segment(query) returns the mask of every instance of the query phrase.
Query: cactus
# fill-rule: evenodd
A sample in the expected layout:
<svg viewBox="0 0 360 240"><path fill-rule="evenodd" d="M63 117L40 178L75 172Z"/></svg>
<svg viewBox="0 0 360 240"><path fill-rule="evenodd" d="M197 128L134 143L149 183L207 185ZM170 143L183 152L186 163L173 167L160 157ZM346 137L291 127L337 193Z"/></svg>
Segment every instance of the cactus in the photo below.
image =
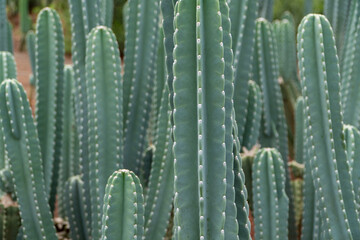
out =
<svg viewBox="0 0 360 240"><path fill-rule="evenodd" d="M114 0L103 0L101 1L100 2L101 6L101 10L102 24L110 28L112 27L114 11Z"/></svg>
<svg viewBox="0 0 360 240"><path fill-rule="evenodd" d="M260 131L261 116L263 104L262 101L261 91L258 85L253 81L249 81L248 100L248 106L245 127L244 132L242 146L249 150L253 148L257 144Z"/></svg>
<svg viewBox="0 0 360 240"><path fill-rule="evenodd" d="M48 203L48 197L45 191L45 186L42 167L40 147L30 107L24 90L22 86L14 80L5 80L0 87L0 113L5 139L6 148L10 161L10 168L15 186L15 190L20 208L20 213L22 220L22 228L24 228L24 239L56 239L55 231Z"/></svg>
<svg viewBox="0 0 360 240"><path fill-rule="evenodd" d="M103 212L101 232L102 231L101 240L112 239L119 239L123 240L128 239L135 239L139 240L143 239L144 224L143 191L139 180L133 172L126 170L120 170L115 172L109 177L104 198Z"/></svg>
<svg viewBox="0 0 360 240"><path fill-rule="evenodd" d="M149 119L152 90L151 88L153 79L155 75L155 67L158 45L159 9L159 0L144 1L140 0L130 0L128 4L128 17L125 28L126 32L124 70L124 111L123 109L124 117L124 167L131 170L136 174L140 174L141 158L146 146L146 136Z"/></svg>
<svg viewBox="0 0 360 240"><path fill-rule="evenodd" d="M83 198L82 193L83 195L83 182L79 176L72 176L66 183L64 191L66 208L65 206L67 218L69 222L70 226L70 230L71 239L76 240L83 240L90 239L87 230L85 210L81 202Z"/></svg>
<svg viewBox="0 0 360 240"><path fill-rule="evenodd" d="M304 99L300 96L297 100L296 106L295 121L296 130L295 135L295 158L296 162L302 164L305 162L304 159L305 154L304 153L305 150L304 145L306 138L305 140L304 117Z"/></svg>
<svg viewBox="0 0 360 240"><path fill-rule="evenodd" d="M344 56L342 72L341 77L342 77L341 88L340 92L343 114L343 119L344 123L353 125L358 126L360 119L360 109L357 104L360 103L359 87L359 81L360 71L357 64L360 60L360 49L357 47L360 43L360 24L357 24L356 29L353 34L348 40L350 41L348 44L348 54Z"/></svg>
<svg viewBox="0 0 360 240"><path fill-rule="evenodd" d="M35 49L36 55L36 90L37 94L36 105L36 123L40 144L44 175L46 192L50 194L52 181L54 181L53 175L58 170L59 154L61 147L61 139L62 131L61 127L62 121L62 113L63 81L64 57L64 43L61 23L58 14L53 10L49 8L45 8L39 14L36 29L36 45Z"/></svg>
<svg viewBox="0 0 360 240"><path fill-rule="evenodd" d="M29 58L31 67L32 73L33 82L30 82L31 86L35 86L36 78L36 53L35 49L36 43L36 36L34 32L33 31L29 31L26 36L26 41Z"/></svg>
<svg viewBox="0 0 360 240"><path fill-rule="evenodd" d="M304 3L304 14L306 15L313 12L313 0L305 0Z"/></svg>
<svg viewBox="0 0 360 240"><path fill-rule="evenodd" d="M330 24L324 16L314 14L310 14L303 19L299 27L298 42L298 57L300 73L302 81L302 91L304 98L305 118L309 118L305 127L308 131L309 146L308 148L315 188L320 200L319 204L325 237L334 238L351 239L356 236L360 236L359 218L356 206L354 193L351 182L348 163L344 160L346 157L344 145L345 145L342 131L343 127L340 102L340 79L338 59L336 53L335 42Z"/></svg>
<svg viewBox="0 0 360 240"><path fill-rule="evenodd" d="M253 154L244 154L242 157L242 168L245 175L245 181L246 185L245 185L247 190L248 196L247 200L249 204L250 209L253 213L253 202L252 183L252 169L254 157Z"/></svg>
<svg viewBox="0 0 360 240"><path fill-rule="evenodd" d="M260 150L255 157L253 165L253 194L254 210L255 234L255 239L287 239L288 233L288 227L289 199L285 192L285 174L284 163L278 151L274 149L265 148Z"/></svg>
<svg viewBox="0 0 360 240"><path fill-rule="evenodd" d="M259 14L258 12L259 17L267 19L268 21L272 21L273 17L273 10L274 0L259 0Z"/></svg>
<svg viewBox="0 0 360 240"><path fill-rule="evenodd" d="M334 32L334 35L336 39L336 45L339 56L341 56L341 53L344 41L345 31L349 20L348 18L351 4L351 0L341 0L343 1L335 0L325 0L324 3L324 14L331 24L332 27Z"/></svg>
<svg viewBox="0 0 360 240"><path fill-rule="evenodd" d="M9 52L3 51L5 52L0 52L0 83L7 79L17 79L17 73L15 60L13 55Z"/></svg>
<svg viewBox="0 0 360 240"><path fill-rule="evenodd" d="M225 119L224 72L225 66L224 53L223 32L220 9L220 4L218 0L209 1L205 4L201 1L196 2L191 0L179 0L175 8L176 12L174 22L175 29L174 40L175 45L174 52L174 146L175 168L174 231L175 239L196 239L207 238L222 239L224 235L225 210L226 204L226 174Z"/></svg>
<svg viewBox="0 0 360 240"><path fill-rule="evenodd" d="M7 19L6 8L6 0L0 0L0 51L7 51L13 53L12 33L12 27L10 23Z"/></svg>
<svg viewBox="0 0 360 240"><path fill-rule="evenodd" d="M9 202L11 203L6 205L0 204L0 238L3 239L9 240L16 239L21 223L20 215L19 214L19 209L17 205L16 207L16 204Z"/></svg>
<svg viewBox="0 0 360 240"><path fill-rule="evenodd" d="M360 202L360 172L358 171L360 168L360 134L358 130L354 127L349 125L345 125L344 130L345 139L346 145L347 160L349 164L353 187L358 208L359 210Z"/></svg>
<svg viewBox="0 0 360 240"><path fill-rule="evenodd" d="M296 226L298 229L301 224L303 209L303 183L304 183L303 179L299 178L298 178L291 181L292 191L293 192L294 206L295 218Z"/></svg>
<svg viewBox="0 0 360 240"><path fill-rule="evenodd" d="M114 170L122 167L123 163L123 154L122 145L123 132L122 107L123 109L122 98L121 63L118 47L115 36L110 29L100 26L93 29L88 36L86 58L86 79L88 119L88 145L90 177L91 204L92 222L92 232L91 236L96 239L100 238L101 213L103 202L102 196L105 194L105 188L107 180Z"/></svg>
<svg viewBox="0 0 360 240"><path fill-rule="evenodd" d="M74 169L79 167L75 165L74 152L74 146L75 136L74 127L75 121L74 123L73 93L74 74L72 66L67 65L69 66L65 66L64 73L64 89L63 106L65 106L63 109L63 128L62 148L60 162L59 178L58 191L57 189L58 197L59 215L63 217L66 215L65 210L66 212L65 190L64 188L66 183L69 178L75 175Z"/></svg>
<svg viewBox="0 0 360 240"><path fill-rule="evenodd" d="M231 23L232 47L234 54L234 97L235 116L238 126L238 134L240 142L243 143L243 133L245 128L246 114L247 116L248 83L252 71L251 66L253 56L255 33L255 24L258 8L258 0L246 0L242 1L234 0L230 0L229 3Z"/></svg>

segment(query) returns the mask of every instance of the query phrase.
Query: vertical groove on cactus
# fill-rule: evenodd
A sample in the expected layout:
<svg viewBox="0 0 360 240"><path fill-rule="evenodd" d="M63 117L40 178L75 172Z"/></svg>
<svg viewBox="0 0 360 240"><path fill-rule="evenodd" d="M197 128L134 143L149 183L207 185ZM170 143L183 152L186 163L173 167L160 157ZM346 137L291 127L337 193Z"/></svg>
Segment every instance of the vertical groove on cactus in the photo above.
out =
<svg viewBox="0 0 360 240"><path fill-rule="evenodd" d="M36 106L36 124L39 137L44 174L46 191L49 195L52 180L53 172L58 170L58 168L52 168L57 164L59 155L58 154L61 147L61 139L62 131L61 127L62 121L62 108L61 99L63 96L63 80L64 58L64 43L61 23L58 14L53 10L49 8L44 8L39 14L37 22L36 37L36 70L37 82L36 87L37 91Z"/></svg>
<svg viewBox="0 0 360 240"><path fill-rule="evenodd" d="M69 0L71 22L72 24L72 59L74 64L75 84L75 109L76 131L78 135L79 151L80 165L81 177L83 181L83 201L86 218L86 226L89 236L91 231L91 222L90 197L88 147L88 118L86 83L85 63L86 49L86 36L91 30L91 29L100 24L100 18L97 11L94 9L99 9L98 0L89 0L85 1L81 0Z"/></svg>
<svg viewBox="0 0 360 240"><path fill-rule="evenodd" d="M67 217L70 227L70 233L71 239L76 240L85 240L90 239L86 227L87 227L86 222L86 218L84 206L81 202L83 198L82 193L83 195L83 182L79 176L72 176L66 183L64 187L64 191L66 208L65 207Z"/></svg>
<svg viewBox="0 0 360 240"><path fill-rule="evenodd" d="M101 0L100 2L101 6L101 10L102 24L110 28L112 27L114 11L114 0Z"/></svg>
<svg viewBox="0 0 360 240"><path fill-rule="evenodd" d="M174 143L175 169L175 239L198 239L205 238L224 239L224 230L226 199L226 172L225 149L225 104L224 87L225 81L224 72L225 62L224 58L223 33L220 8L218 0L203 1L179 0L176 6L176 16L174 22L175 29L174 40L175 45L174 52Z"/></svg>
<svg viewBox="0 0 360 240"><path fill-rule="evenodd" d="M288 209L289 200L285 192L285 179L286 181L284 163L278 151L274 149L262 149L257 154L254 160L253 169L253 191L254 211L255 233L255 239L288 239Z"/></svg>
<svg viewBox="0 0 360 240"><path fill-rule="evenodd" d="M133 172L126 170L120 170L115 172L109 177L104 198L103 212L101 232L102 231L101 240L112 239L134 239L139 240L143 239L144 225L143 191L139 180Z"/></svg>
<svg viewBox="0 0 360 240"><path fill-rule="evenodd" d="M150 0L146 1L140 0L130 0L128 4L128 18L126 22L125 62L124 71L124 141L124 167L133 171L138 175L141 164L141 157L145 149L146 143L146 135L150 110L152 90L153 79L155 75L155 66L157 55L159 20L159 0Z"/></svg>
<svg viewBox="0 0 360 240"><path fill-rule="evenodd" d="M324 222L325 235L335 239L340 238L345 238L350 239L355 236L360 236L359 220L349 172L349 164L343 159L347 159L344 146L343 129L340 101L340 79L338 59L336 53L335 41L330 24L325 17L320 15L311 14L304 18L299 27L298 42L298 53L299 67L302 80L302 90L304 98L305 112L305 118L308 118L306 128L308 129L309 141L309 155L313 171L312 176L313 176L316 190L319 195L321 216Z"/></svg>
<svg viewBox="0 0 360 240"><path fill-rule="evenodd" d="M55 231L48 203L48 196L45 190L40 148L30 106L28 102L26 94L22 86L14 80L7 80L0 86L0 112L1 120L5 137L6 148L10 159L10 168L15 186L15 190L20 208L20 212L22 220L22 228L24 228L24 239L56 239Z"/></svg>
<svg viewBox="0 0 360 240"><path fill-rule="evenodd" d="M257 16L258 6L258 0L245 0L241 1L235 0L230 0L229 3L231 23L232 47L234 55L234 99L235 115L239 131L238 135L242 144L242 139L245 128L246 114L247 116L248 83L252 71L251 66L253 55L255 35L255 21Z"/></svg>
<svg viewBox="0 0 360 240"><path fill-rule="evenodd" d="M58 193L58 200L59 214L62 218L66 216L66 208L65 191L64 187L69 178L73 176L73 165L75 160L74 157L74 118L73 99L74 89L74 74L72 66L67 65L69 66L65 66L64 73L64 80L63 117L63 130L62 147L60 160L59 181L57 193ZM77 168L79 166L74 166Z"/></svg>
<svg viewBox="0 0 360 240"><path fill-rule="evenodd" d="M106 183L109 176L113 173L114 169L122 168L123 162L123 151L122 147L123 131L122 108L123 108L121 72L121 62L118 47L115 36L110 29L101 26L95 28L89 33L87 42L86 65L86 82L88 110L88 144L90 179L90 183L92 223L92 237L97 240L101 234L100 230L103 200L101 196L104 196Z"/></svg>
<svg viewBox="0 0 360 240"><path fill-rule="evenodd" d="M253 148L257 144L260 131L261 117L263 103L262 102L261 90L256 82L250 80L248 84L249 89L248 92L248 106L245 127L242 139L243 139L242 146L249 150Z"/></svg>

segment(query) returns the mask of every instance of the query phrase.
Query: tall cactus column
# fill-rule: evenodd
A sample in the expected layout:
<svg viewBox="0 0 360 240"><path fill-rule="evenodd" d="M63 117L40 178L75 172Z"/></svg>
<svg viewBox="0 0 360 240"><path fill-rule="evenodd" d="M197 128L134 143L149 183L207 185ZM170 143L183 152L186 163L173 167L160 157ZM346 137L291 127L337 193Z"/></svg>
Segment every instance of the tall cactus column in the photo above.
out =
<svg viewBox="0 0 360 240"><path fill-rule="evenodd" d="M313 169L312 173L316 190L319 195L320 203L321 218L324 222L323 226L326 236L335 239L351 239L360 235L360 227L359 220L349 168L346 158L340 102L340 79L338 59L336 53L335 42L330 24L324 16L318 15L308 15L302 21L298 33L298 53L299 67L302 80L302 90L304 98L305 116L308 119L306 127L308 131L310 161Z"/></svg>
<svg viewBox="0 0 360 240"><path fill-rule="evenodd" d="M225 126L224 65L224 52L223 33L219 0L196 1L190 0L180 0L176 6L176 16L174 22L175 30L174 41L175 45L174 52L174 143L175 169L175 217L174 221L175 227L175 239L224 239L224 233L226 197Z"/></svg>
<svg viewBox="0 0 360 240"><path fill-rule="evenodd" d="M121 63L119 50L115 36L110 29L100 26L93 29L88 36L86 60L86 81L88 109L88 144L90 179L91 207L92 219L92 239L99 239L102 212L103 198L107 181L110 175L117 169L121 168L123 164L123 142L122 97Z"/></svg>

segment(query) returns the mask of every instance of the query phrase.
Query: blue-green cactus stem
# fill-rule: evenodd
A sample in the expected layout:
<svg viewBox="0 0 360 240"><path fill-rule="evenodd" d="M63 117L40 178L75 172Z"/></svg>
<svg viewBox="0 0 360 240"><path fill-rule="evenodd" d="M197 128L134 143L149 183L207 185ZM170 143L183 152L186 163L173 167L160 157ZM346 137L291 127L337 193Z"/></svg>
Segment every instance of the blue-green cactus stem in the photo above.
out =
<svg viewBox="0 0 360 240"><path fill-rule="evenodd" d="M344 63L341 76L342 77L340 94L341 98L342 107L343 115L343 120L345 124L349 124L351 125L358 126L360 119L360 107L358 106L360 102L360 97L359 90L360 92L359 84L360 70L357 63L360 61L360 51L359 47L360 41L360 24L357 24L355 33L354 31L354 35L349 38L348 49L347 55L345 55L343 61Z"/></svg>
<svg viewBox="0 0 360 240"><path fill-rule="evenodd" d="M85 211L83 202L83 183L80 176L72 176L66 183L64 187L65 203L65 207L67 219L69 221L70 229L70 233L71 239L76 240L85 240L90 239L87 230Z"/></svg>
<svg viewBox="0 0 360 240"><path fill-rule="evenodd" d="M74 166L74 127L75 122L74 115L73 101L74 87L74 74L72 66L66 65L64 71L64 80L63 117L63 131L62 146L60 162L59 179L58 189L57 191L58 195L58 199L59 215L62 217L66 216L65 210L66 212L65 189L64 191L65 184L70 177L73 176L74 168L78 168L77 164Z"/></svg>
<svg viewBox="0 0 360 240"><path fill-rule="evenodd" d="M344 130L344 131L346 146L347 159L349 164L353 187L355 194L356 201L358 206L358 210L359 210L360 204L360 170L359 172L360 166L360 134L358 130L354 127L349 125L345 125Z"/></svg>
<svg viewBox="0 0 360 240"><path fill-rule="evenodd" d="M253 211L253 203L252 184L252 168L254 157L254 155L245 153L241 158L242 160L242 164L241 164L245 177L246 188L248 193L248 197L247 200L249 204L250 210Z"/></svg>
<svg viewBox="0 0 360 240"><path fill-rule="evenodd" d="M124 76L124 144L124 167L133 171L138 175L140 170L142 155L146 147L146 135L151 107L150 107L152 92L152 87L156 69L155 65L157 56L159 30L159 13L160 11L159 0L129 0L128 18L126 21L125 45Z"/></svg>
<svg viewBox="0 0 360 240"><path fill-rule="evenodd" d="M114 7L114 0L104 0L100 1L101 6L101 10L102 24L110 28L111 28L113 23Z"/></svg>
<svg viewBox="0 0 360 240"><path fill-rule="evenodd" d="M299 178L297 178L293 180L292 179L291 183L293 195L294 203L294 208L295 216L296 226L298 229L301 223L301 222L303 210L303 183L304 183L303 179Z"/></svg>
<svg viewBox="0 0 360 240"><path fill-rule="evenodd" d="M86 218L86 226L89 236L91 231L90 187L89 172L88 145L88 117L86 83L85 63L86 49L86 42L88 33L96 26L100 24L100 16L98 10L100 9L99 0L89 0L85 1L81 0L69 0L70 15L72 34L72 59L74 66L75 81L74 79L75 91L74 97L75 105L75 109L76 131L78 135L80 167L81 177L83 181L83 201Z"/></svg>
<svg viewBox="0 0 360 240"><path fill-rule="evenodd" d="M32 112L29 105L26 94L21 84L14 80L5 80L0 87L0 114L5 138L6 148L10 161L10 168L15 186L15 190L19 205L25 239L57 239L48 202L48 196L45 190L40 148L36 130L32 116Z"/></svg>
<svg viewBox="0 0 360 240"><path fill-rule="evenodd" d="M62 125L62 113L63 81L64 59L64 42L61 21L56 11L49 8L45 8L40 12L37 20L36 33L36 78L36 90L37 94L36 103L36 123L40 144L44 175L46 192L50 195L50 189L52 180L53 172L58 171L58 168L53 168L59 161L59 152L61 148Z"/></svg>
<svg viewBox="0 0 360 240"><path fill-rule="evenodd" d="M223 31L221 18L220 5L218 0L203 1L181 0L177 2L174 23L175 28L174 41L174 125L175 189L174 211L175 215L174 228L175 239L224 239L224 231L226 199L226 185L225 102L224 90L225 80L224 73L225 69Z"/></svg>
<svg viewBox="0 0 360 240"><path fill-rule="evenodd" d="M308 14L313 12L313 3L314 5L313 1L315 0L305 0L304 3L304 14Z"/></svg>
<svg viewBox="0 0 360 240"><path fill-rule="evenodd" d="M274 0L259 0L259 11L258 15L259 17L267 19L268 21L272 21L273 19L273 14Z"/></svg>
<svg viewBox="0 0 360 240"><path fill-rule="evenodd" d="M6 0L0 0L0 51L6 51L13 52L12 47L12 31L9 31L10 24L7 19L6 6Z"/></svg>
<svg viewBox="0 0 360 240"><path fill-rule="evenodd" d="M2 52L0 52L0 83L7 79L17 79L17 74L16 65L14 57L10 52L4 51Z"/></svg>
<svg viewBox="0 0 360 240"><path fill-rule="evenodd" d="M336 40L336 45L339 56L341 56L341 53L344 42L344 38L347 26L349 19L349 15L351 3L352 0L325 0L324 3L324 14L331 24Z"/></svg>
<svg viewBox="0 0 360 240"><path fill-rule="evenodd" d="M29 4L28 0L19 0L19 6L20 24L20 28L23 35L23 37L25 37L27 32L31 29L31 25L32 25L31 19L29 15Z"/></svg>
<svg viewBox="0 0 360 240"><path fill-rule="evenodd" d="M151 240L152 239L162 239L166 232L172 206L174 187L174 162L172 150L171 125L170 120L169 89L167 86L167 82L164 82L164 86L162 96L157 125L157 132L155 142L155 150L152 161L149 182L145 198L145 239Z"/></svg>
<svg viewBox="0 0 360 240"><path fill-rule="evenodd" d="M128 170L120 170L115 172L109 177L104 198L103 212L101 232L102 231L101 240L114 239L124 240L129 239L134 239L139 240L143 239L144 229L144 208L143 189L137 176L132 172Z"/></svg>
<svg viewBox="0 0 360 240"><path fill-rule="evenodd" d="M359 219L356 207L355 198L347 161L344 161L346 158L340 102L340 79L338 59L336 52L335 41L330 24L326 18L322 15L310 14L303 19L298 32L298 53L299 67L302 80L302 91L304 98L305 118L308 118L306 128L308 132L309 146L309 154L311 165L313 170L312 174L316 191L319 195L320 202L321 216L324 222L324 233L330 238L339 239L351 239L356 236L360 236L360 228Z"/></svg>
<svg viewBox="0 0 360 240"><path fill-rule="evenodd" d="M238 125L240 142L243 142L242 138L245 128L245 124L247 112L248 86L248 82L251 78L251 66L253 56L255 33L255 22L257 17L258 5L258 0L245 0L241 1L237 0L230 0L229 3L231 23L232 47L234 55L234 97L235 117Z"/></svg>
<svg viewBox="0 0 360 240"><path fill-rule="evenodd" d="M4 204L6 205L0 204L0 239L9 240L16 239L21 223L21 219L19 213L19 207L10 201Z"/></svg>
<svg viewBox="0 0 360 240"><path fill-rule="evenodd" d="M0 170L0 189L1 191L10 195L12 195L14 192L14 184L12 180L12 175L10 169L6 168L4 168Z"/></svg>
<svg viewBox="0 0 360 240"><path fill-rule="evenodd" d="M9 20L7 22L7 50L4 50L10 52L13 54L14 53L13 38L13 27Z"/></svg>
<svg viewBox="0 0 360 240"><path fill-rule="evenodd" d="M304 155L305 147L304 149L305 137L305 131L304 126L305 122L304 113L304 99L300 96L297 100L296 106L295 119L295 161L301 164L305 163L304 158L305 153Z"/></svg>
<svg viewBox="0 0 360 240"><path fill-rule="evenodd" d="M108 179L113 172L123 166L123 126L122 111L123 107L121 69L121 62L119 50L116 38L111 29L103 26L99 26L94 28L88 35L86 59L86 80L88 111L88 147L89 159L90 181L92 224L92 232L91 236L96 240L100 237L102 209L103 201L102 197L105 193L105 187Z"/></svg>
<svg viewBox="0 0 360 240"><path fill-rule="evenodd" d="M36 59L35 55L36 55L35 51L36 41L36 36L34 32L33 31L29 31L26 36L26 44L30 62L32 73L32 75L33 81L29 83L33 86L35 86L36 82Z"/></svg>
<svg viewBox="0 0 360 240"><path fill-rule="evenodd" d="M275 149L266 148L259 151L254 159L253 168L253 192L254 210L255 236L256 239L288 239L288 216L289 200L285 190L285 179L286 181L284 163L279 152Z"/></svg>
<svg viewBox="0 0 360 240"><path fill-rule="evenodd" d="M242 146L249 150L253 148L257 144L259 136L262 110L263 105L262 100L261 91L259 87L255 82L250 80L248 85L249 87L248 102L248 106L245 126L243 138Z"/></svg>

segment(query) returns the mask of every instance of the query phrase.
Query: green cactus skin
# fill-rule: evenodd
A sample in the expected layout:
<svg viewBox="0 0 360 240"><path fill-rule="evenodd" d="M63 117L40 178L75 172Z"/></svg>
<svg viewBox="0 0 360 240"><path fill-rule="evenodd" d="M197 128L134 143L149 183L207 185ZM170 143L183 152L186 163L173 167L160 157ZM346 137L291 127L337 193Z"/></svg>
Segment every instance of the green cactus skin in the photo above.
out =
<svg viewBox="0 0 360 240"><path fill-rule="evenodd" d="M100 1L101 7L101 13L102 21L103 25L108 26L106 27L111 28L112 27L114 11L114 0L102 0Z"/></svg>
<svg viewBox="0 0 360 240"><path fill-rule="evenodd" d="M76 131L78 135L80 167L81 176L83 183L83 199L82 204L84 205L86 220L86 227L89 237L91 234L91 213L90 190L88 147L88 117L86 83L85 63L86 49L86 38L89 32L96 26L100 24L100 19L99 12L96 10L100 9L98 0L89 0L85 1L81 0L69 0L72 35L72 58L74 65L75 83L75 93L74 97L75 103L75 109Z"/></svg>
<svg viewBox="0 0 360 240"><path fill-rule="evenodd" d="M258 6L258 0L230 0L229 3L231 23L232 47L234 55L234 99L235 115L239 131L238 135L240 139L240 143L244 141L242 139L245 126L247 111L248 87L248 83L252 71L251 66L253 56L255 33L255 21L257 16Z"/></svg>
<svg viewBox="0 0 360 240"><path fill-rule="evenodd" d="M274 0L259 0L259 11L258 16L262 18L264 18L271 22L273 18L273 12Z"/></svg>
<svg viewBox="0 0 360 240"><path fill-rule="evenodd" d="M267 148L265 149L261 149L257 154L254 160L253 167L253 192L254 210L255 234L255 239L288 239L288 216L289 200L285 192L285 182L286 178L285 175L284 162L276 149L271 149Z"/></svg>
<svg viewBox="0 0 360 240"><path fill-rule="evenodd" d="M36 36L34 32L33 31L29 31L26 36L26 44L30 61L30 63L32 71L32 77L34 81L29 83L33 86L35 86L36 82L36 59L35 54L36 56L35 50L36 42L35 44L36 38Z"/></svg>
<svg viewBox="0 0 360 240"><path fill-rule="evenodd" d="M130 0L128 7L128 18L126 21L126 32L124 70L124 132L125 136L124 141L124 167L133 171L137 174L140 174L141 158L146 146L146 136L148 125L151 106L150 107L152 93L151 88L155 74L155 68L157 54L159 26L159 0L150 0L146 1L140 0Z"/></svg>
<svg viewBox="0 0 360 240"><path fill-rule="evenodd" d="M8 44L8 23L6 11L6 0L0 0L0 51L9 51Z"/></svg>
<svg viewBox="0 0 360 240"><path fill-rule="evenodd" d="M170 120L169 89L167 86L167 82L164 82L161 104L157 125L157 132L155 142L155 150L151 167L149 182L145 197L145 239L162 239L165 235L171 212L174 188L174 162L172 150L171 125Z"/></svg>
<svg viewBox="0 0 360 240"><path fill-rule="evenodd" d="M342 129L343 129L340 101L340 79L338 59L336 53L335 41L333 35L330 24L325 17L320 15L310 14L303 19L299 27L298 42L298 56L300 73L302 80L302 90L304 98L305 116L308 119L306 127L308 132L309 146L309 155L313 171L312 175L314 179L315 188L319 196L320 201L321 217L323 220L325 235L335 239L351 239L356 236L360 236L359 220L349 170L349 166L346 160L345 146Z"/></svg>
<svg viewBox="0 0 360 240"><path fill-rule="evenodd" d="M16 206L6 206L6 207L2 204L0 204L0 239L9 240L11 240L16 239L21 223L21 219L19 213L19 208Z"/></svg>
<svg viewBox="0 0 360 240"><path fill-rule="evenodd" d="M304 153L305 149L304 146L305 140L304 117L304 101L303 97L299 97L297 100L296 106L295 119L295 127L296 125L295 132L295 158L296 162L302 164L305 162L304 159Z"/></svg>
<svg viewBox="0 0 360 240"><path fill-rule="evenodd" d="M294 203L294 208L295 216L296 226L298 229L301 223L303 210L303 183L304 183L303 179L299 178L292 180L291 183L293 195Z"/></svg>
<svg viewBox="0 0 360 240"><path fill-rule="evenodd" d="M74 83L74 74L72 66L66 65L64 71L64 91L63 106L65 106L63 109L63 128L62 149L61 154L59 175L58 194L58 200L59 214L62 218L66 216L66 211L65 190L64 188L67 181L70 177L74 175L74 169L79 167L76 164L74 167L74 124L75 124L73 103Z"/></svg>
<svg viewBox="0 0 360 240"><path fill-rule="evenodd" d="M111 30L104 26L100 26L95 28L88 34L86 60L86 80L88 111L88 145L90 177L90 183L92 223L92 232L91 236L95 239L99 239L101 233L100 231L103 200L101 196L105 195L105 187L108 179L115 169L122 168L123 164L123 141L123 126L122 111L123 107L122 96L121 63L119 50L115 36Z"/></svg>
<svg viewBox="0 0 360 240"><path fill-rule="evenodd" d="M359 173L360 165L360 134L358 130L354 127L349 125L345 125L344 128L344 134L345 138L346 146L347 159L349 164L353 187L358 208L359 210L360 202L360 171Z"/></svg>
<svg viewBox="0 0 360 240"><path fill-rule="evenodd" d="M259 87L255 82L250 80L248 85L249 87L247 116L246 117L246 121L243 138L242 146L249 150L253 148L257 144L259 136L260 130L261 117L262 109L263 104L262 101L261 91Z"/></svg>
<svg viewBox="0 0 360 240"><path fill-rule="evenodd" d="M90 239L88 235L86 222L86 218L84 206L82 202L83 196L82 197L83 191L83 183L80 176L72 176L67 182L65 186L65 195L66 213L70 226L70 231L71 239L76 240L83 240Z"/></svg>
<svg viewBox="0 0 360 240"><path fill-rule="evenodd" d="M360 109L357 105L360 103L359 84L360 71L357 64L360 60L360 51L358 47L360 43L360 24L357 24L356 31L352 34L355 34L347 40L351 41L347 47L349 48L348 54L344 56L344 64L342 70L342 76L341 88L340 92L343 114L343 120L345 124L350 124L356 126L359 124L360 118Z"/></svg>
<svg viewBox="0 0 360 240"><path fill-rule="evenodd" d="M324 3L324 14L331 24L336 40L336 45L339 56L341 56L342 47L344 42L345 31L347 27L348 22L348 18L350 10L351 2L353 0L325 0Z"/></svg>
<svg viewBox="0 0 360 240"><path fill-rule="evenodd" d="M130 239L135 239L139 240L143 239L144 226L143 190L140 181L134 173L128 170L120 170L113 173L110 177L106 186L106 190L104 198L103 212L101 232L102 231L101 240L114 239L119 239L123 240Z"/></svg>
<svg viewBox="0 0 360 240"><path fill-rule="evenodd" d="M1 191L10 195L12 195L14 192L14 184L12 180L12 177L11 172L8 168L4 168L0 170L0 189Z"/></svg>
<svg viewBox="0 0 360 240"><path fill-rule="evenodd" d="M313 0L305 0L304 3L304 14L306 15L313 12Z"/></svg>
<svg viewBox="0 0 360 240"><path fill-rule="evenodd" d="M219 0L210 0L205 4L201 1L196 2L191 0L179 0L175 8L176 12L174 22L175 29L174 40L174 115L174 149L175 165L174 235L175 239L224 239L224 230L226 201L225 116L225 98L224 89L225 81L224 72L225 66L224 53L223 32Z"/></svg>
<svg viewBox="0 0 360 240"><path fill-rule="evenodd" d="M14 80L5 80L0 87L0 114L5 138L6 148L10 161L10 169L12 173L16 194L20 208L20 213L22 220L22 226L24 229L24 239L56 239L55 231L48 203L48 197L45 191L45 187L43 175L40 147L29 103L25 92L22 86Z"/></svg>
<svg viewBox="0 0 360 240"><path fill-rule="evenodd" d="M245 175L245 181L246 185L245 185L247 190L248 196L247 200L249 204L250 209L253 213L253 202L252 183L252 167L254 159L254 157L255 156L251 155L244 154L244 156L242 156L242 168Z"/></svg>
<svg viewBox="0 0 360 240"><path fill-rule="evenodd" d="M245 179L246 177L242 168L242 160L240 154L240 142L238 136L237 137L238 130L236 121L233 121L233 136L234 142L233 146L234 174L235 180L234 178L235 196L235 202L237 210L237 218L239 230L238 233L239 239L245 239L250 240L251 238L250 232L251 228L251 225L249 217L249 207L247 199L248 199L248 193L245 184ZM235 113L233 109L233 120Z"/></svg>
<svg viewBox="0 0 360 240"><path fill-rule="evenodd" d="M64 58L64 44L61 21L56 11L49 8L45 8L40 12L37 20L36 35L36 74L37 78L36 83L36 90L37 94L36 103L36 123L39 139L44 173L46 193L50 194L53 172L58 170L57 166L59 161L59 151L61 148L61 139L62 131L61 127L62 121L62 108L61 99L63 96L63 80Z"/></svg>
<svg viewBox="0 0 360 240"><path fill-rule="evenodd" d="M23 35L23 37L25 37L27 32L31 29L31 25L32 25L31 19L29 16L29 5L28 0L19 0L19 6L20 24L20 28Z"/></svg>
<svg viewBox="0 0 360 240"><path fill-rule="evenodd" d="M0 83L7 79L17 79L17 73L15 60L13 55L9 52L3 51L4 52L0 52Z"/></svg>

